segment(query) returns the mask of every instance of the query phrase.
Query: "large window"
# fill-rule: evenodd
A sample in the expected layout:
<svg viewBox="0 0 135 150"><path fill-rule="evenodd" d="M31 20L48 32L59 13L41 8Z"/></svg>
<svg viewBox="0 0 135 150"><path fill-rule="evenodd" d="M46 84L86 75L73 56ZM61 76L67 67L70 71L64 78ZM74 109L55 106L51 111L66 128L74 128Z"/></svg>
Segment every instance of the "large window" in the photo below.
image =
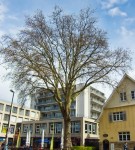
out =
<svg viewBox="0 0 135 150"><path fill-rule="evenodd" d="M126 92L121 92L120 95L120 100L122 101L126 101L127 100L126 96Z"/></svg>
<svg viewBox="0 0 135 150"><path fill-rule="evenodd" d="M55 126L55 133L61 133L62 129L62 123L56 123Z"/></svg>
<svg viewBox="0 0 135 150"><path fill-rule="evenodd" d="M80 133L80 121L74 121L72 122L71 123L71 133Z"/></svg>
<svg viewBox="0 0 135 150"><path fill-rule="evenodd" d="M54 134L61 133L62 127L62 123L60 122L56 122L54 123L49 123L49 133L51 134L56 133Z"/></svg>
<svg viewBox="0 0 135 150"><path fill-rule="evenodd" d="M134 99L135 99L135 91L131 91L131 98Z"/></svg>
<svg viewBox="0 0 135 150"><path fill-rule="evenodd" d="M43 129L44 129L45 132L47 128L47 124L45 123L38 124L40 123L36 124L35 125L35 133L41 134Z"/></svg>
<svg viewBox="0 0 135 150"><path fill-rule="evenodd" d="M130 132L119 132L119 141L130 141Z"/></svg>
<svg viewBox="0 0 135 150"><path fill-rule="evenodd" d="M109 119L110 117L110 121L122 121L126 120L126 112L113 112L115 113L111 113Z"/></svg>
<svg viewBox="0 0 135 150"><path fill-rule="evenodd" d="M96 134L97 132L97 124L96 123L86 122L85 123L85 133Z"/></svg>

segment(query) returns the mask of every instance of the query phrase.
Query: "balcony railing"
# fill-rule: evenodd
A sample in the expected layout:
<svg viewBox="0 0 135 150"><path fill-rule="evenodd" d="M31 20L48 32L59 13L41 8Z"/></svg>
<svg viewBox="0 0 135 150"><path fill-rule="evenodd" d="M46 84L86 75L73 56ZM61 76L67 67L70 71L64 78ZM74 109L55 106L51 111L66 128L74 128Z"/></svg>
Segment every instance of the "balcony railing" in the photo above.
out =
<svg viewBox="0 0 135 150"><path fill-rule="evenodd" d="M92 111L101 112L102 110L102 109L95 107L91 107L92 109Z"/></svg>
<svg viewBox="0 0 135 150"><path fill-rule="evenodd" d="M94 103L98 104L102 106L104 105L104 102L100 102L102 101L97 100L94 98L92 98L91 102Z"/></svg>
<svg viewBox="0 0 135 150"><path fill-rule="evenodd" d="M93 89L91 89L91 94L92 94L99 97L103 99L105 99L105 97L104 93L101 92Z"/></svg>

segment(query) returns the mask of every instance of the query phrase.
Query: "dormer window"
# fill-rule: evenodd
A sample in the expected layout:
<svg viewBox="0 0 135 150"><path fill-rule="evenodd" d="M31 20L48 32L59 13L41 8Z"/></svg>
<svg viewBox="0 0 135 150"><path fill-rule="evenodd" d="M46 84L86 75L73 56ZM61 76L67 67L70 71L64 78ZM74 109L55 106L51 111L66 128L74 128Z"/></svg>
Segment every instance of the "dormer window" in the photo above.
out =
<svg viewBox="0 0 135 150"><path fill-rule="evenodd" d="M126 101L127 100L126 93L127 92L121 92L120 95L120 100L122 101Z"/></svg>

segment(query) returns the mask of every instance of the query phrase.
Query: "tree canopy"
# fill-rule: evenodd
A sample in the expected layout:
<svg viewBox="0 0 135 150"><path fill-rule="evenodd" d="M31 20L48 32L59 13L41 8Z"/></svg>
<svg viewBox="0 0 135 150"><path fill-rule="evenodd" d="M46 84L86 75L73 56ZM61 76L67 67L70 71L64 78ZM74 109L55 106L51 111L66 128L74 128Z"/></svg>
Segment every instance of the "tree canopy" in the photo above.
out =
<svg viewBox="0 0 135 150"><path fill-rule="evenodd" d="M9 74L13 81L15 88L20 92L19 95L23 98L33 93L37 89L41 88L50 90L54 95L55 99L60 107L62 113L65 120L70 120L70 107L72 100L74 100L77 95L87 87L92 84L101 82L104 83L111 83L111 75L114 73L122 72L126 70L129 66L130 58L130 54L127 49L119 48L113 50L109 48L109 46L106 32L101 29L97 27L97 21L94 15L94 11L89 8L81 10L78 15L69 14L65 14L59 7L55 7L55 8L51 16L46 18L42 12L43 11L38 11L34 16L26 18L26 24L25 29L20 31L20 32L16 37L6 36L5 40L1 48L0 52L4 58L4 62L9 66L10 70ZM84 83L84 86L78 90L75 90L75 85L78 83ZM61 90L64 96L65 103L62 102L61 97ZM66 142L66 136L65 139Z"/></svg>

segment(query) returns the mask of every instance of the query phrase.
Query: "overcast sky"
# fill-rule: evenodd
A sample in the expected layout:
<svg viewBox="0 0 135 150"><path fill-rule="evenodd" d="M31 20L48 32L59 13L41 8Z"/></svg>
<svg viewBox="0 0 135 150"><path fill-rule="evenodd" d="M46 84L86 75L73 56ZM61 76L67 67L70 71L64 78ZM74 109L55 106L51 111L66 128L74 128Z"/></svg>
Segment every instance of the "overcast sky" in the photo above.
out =
<svg viewBox="0 0 135 150"><path fill-rule="evenodd" d="M132 50L132 55L134 60L135 54L134 55L135 47L135 0L0 0L0 37L5 34L15 35L18 31L24 27L25 23L25 16L28 15L34 15L37 10L42 10L45 15L46 16L50 15L53 10L55 5L57 5L61 7L67 13L75 13L79 12L80 9L88 7L91 7L96 10L95 16L98 18L98 26L108 32L108 38L110 45L111 48L122 47ZM3 75L6 74L6 70L4 68L0 67L1 74L0 75L0 99L3 100L11 101L12 95L12 94L9 89L14 89L10 85L10 81L3 81ZM135 75L135 71L131 69L130 74L134 77ZM110 91L105 95L108 97L111 91ZM135 65L134 64L135 61L132 62L133 66L134 70ZM15 100L16 102L17 98L15 95ZM104 91L102 88L100 90Z"/></svg>

